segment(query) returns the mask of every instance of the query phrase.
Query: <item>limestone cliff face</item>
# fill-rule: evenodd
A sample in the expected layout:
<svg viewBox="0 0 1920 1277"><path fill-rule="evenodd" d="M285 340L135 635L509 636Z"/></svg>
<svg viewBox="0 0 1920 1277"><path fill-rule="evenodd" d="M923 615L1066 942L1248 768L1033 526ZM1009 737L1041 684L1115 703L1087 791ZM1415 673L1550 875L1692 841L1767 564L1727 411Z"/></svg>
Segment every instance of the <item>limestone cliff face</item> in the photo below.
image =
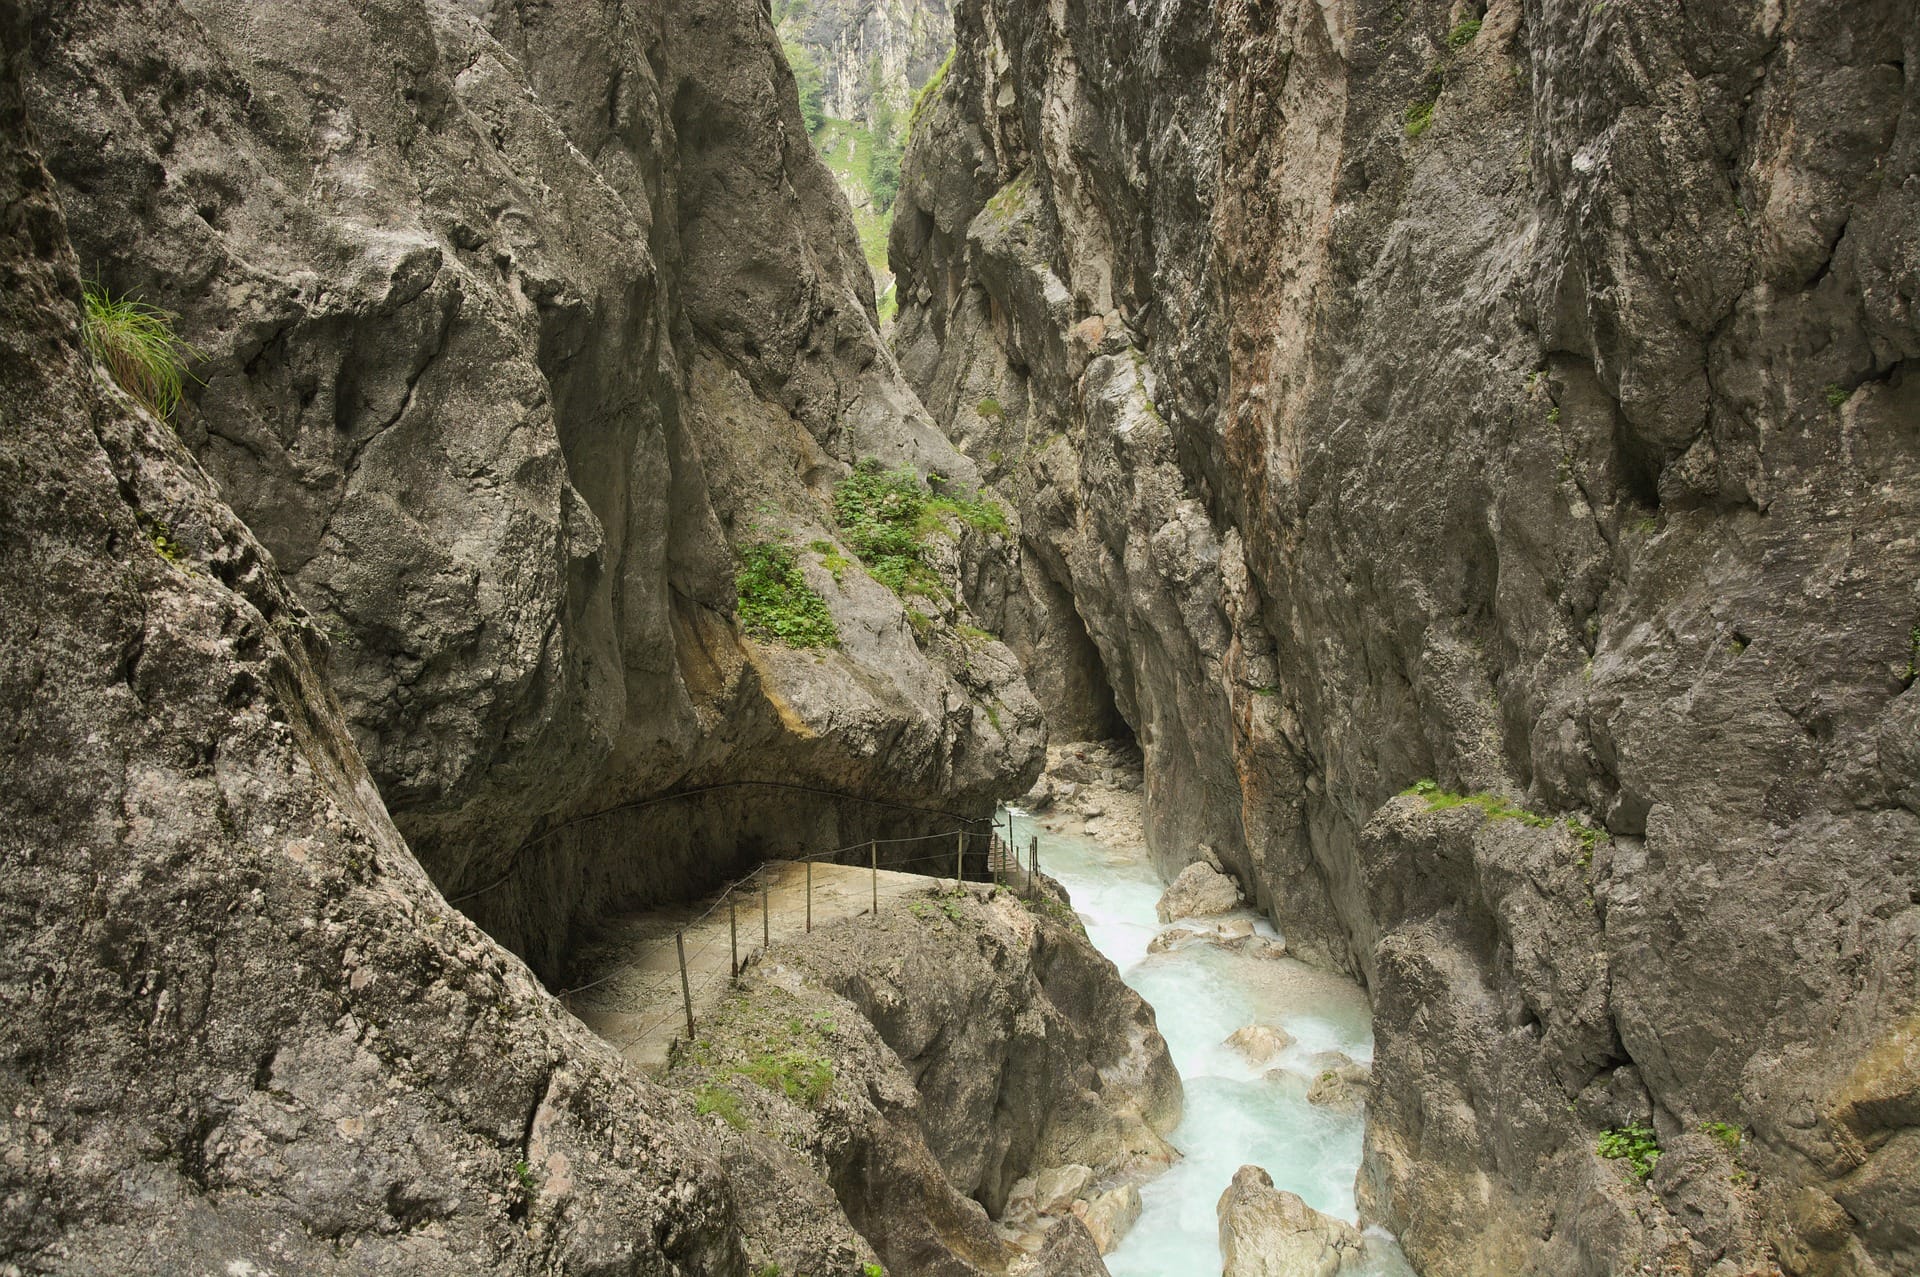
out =
<svg viewBox="0 0 1920 1277"><path fill-rule="evenodd" d="M1059 732L1103 685L1139 739L1148 767L1149 839L1169 868L1210 845L1247 878L1299 951L1368 981L1380 1043L1362 1199L1428 1273L1674 1271L1898 1272L1920 1263L1916 1045L1920 912L1920 386L1910 374L1920 343L1920 94L1912 78L1920 21L1908 4L1707 5L1157 2L1128 10L978 0L956 7L957 55L943 95L915 130L891 249L900 281L899 361L951 436L1020 505L1020 572L980 584L975 600L1021 656ZM1645 1120L1666 1150L1647 1184L1594 1153L1598 1132ZM1743 1131L1737 1155L1701 1131L1707 1122ZM1393 797L1425 777L1432 796Z"/></svg>
<svg viewBox="0 0 1920 1277"><path fill-rule="evenodd" d="M0 1268L17 1274L641 1272L746 1274L742 1190L727 1178L740 1140L638 1078L539 987L525 965L444 903L389 820L325 677L326 638L172 431L100 379L80 351L80 277L53 182L30 149L20 79L27 26L15 0L0 0L0 572L0 1014L8 1024L0 1077ZM802 1179L768 1209L815 1271L852 1272L871 1254L823 1188L809 1201Z"/></svg>
<svg viewBox="0 0 1920 1277"><path fill-rule="evenodd" d="M882 100L903 116L913 94L935 73L952 45L953 25L948 0L778 0L773 13L782 33L810 51L821 70L825 115L875 125Z"/></svg>
<svg viewBox="0 0 1920 1277"><path fill-rule="evenodd" d="M833 574L805 546L833 536L828 487L863 455L973 484L978 472L934 429L875 336L870 280L833 180L812 155L767 15L751 0L543 5L164 3L39 5L25 87L85 273L181 314L181 332L203 352L177 428L330 638L334 679L356 740L396 822L450 898L549 974L580 927L600 913L706 885L757 854L840 845L932 819L848 797L980 813L1040 765L1040 717L1005 649L916 636L899 601L858 569ZM807 653L747 639L733 619L735 550L764 538L787 542L838 620L840 647ZM722 789L697 802L633 803L743 778L829 790Z"/></svg>

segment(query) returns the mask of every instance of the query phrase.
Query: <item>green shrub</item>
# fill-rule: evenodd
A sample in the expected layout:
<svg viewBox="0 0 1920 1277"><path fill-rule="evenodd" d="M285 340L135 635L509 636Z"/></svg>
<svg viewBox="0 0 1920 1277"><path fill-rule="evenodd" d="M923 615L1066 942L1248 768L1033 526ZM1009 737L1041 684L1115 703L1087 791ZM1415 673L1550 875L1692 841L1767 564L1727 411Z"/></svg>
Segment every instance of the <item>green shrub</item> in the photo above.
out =
<svg viewBox="0 0 1920 1277"><path fill-rule="evenodd" d="M1405 134L1408 139L1416 139L1427 130L1431 124L1435 110L1436 100L1421 100L1409 104L1404 113L1404 122Z"/></svg>
<svg viewBox="0 0 1920 1277"><path fill-rule="evenodd" d="M512 1168L517 1181L523 1190L532 1192L536 1186L536 1181L529 1163L525 1160L516 1160Z"/></svg>
<svg viewBox="0 0 1920 1277"><path fill-rule="evenodd" d="M1482 22L1477 18L1467 18L1456 24L1449 32L1445 39L1450 50L1459 50L1474 40L1481 30Z"/></svg>
<svg viewBox="0 0 1920 1277"><path fill-rule="evenodd" d="M837 629L822 597L807 585L791 550L775 541L758 541L743 548L736 578L739 619L751 635L797 648L831 646L838 643Z"/></svg>
<svg viewBox="0 0 1920 1277"><path fill-rule="evenodd" d="M1600 1133L1596 1143L1596 1151L1601 1157L1609 1159L1625 1159L1634 1174L1643 1181L1650 1175L1661 1154L1654 1131L1642 1123L1634 1123L1625 1127L1611 1129Z"/></svg>
<svg viewBox="0 0 1920 1277"><path fill-rule="evenodd" d="M175 314L127 297L116 298L103 285L88 283L83 292L82 336L85 349L125 392L163 420L170 418L181 402L187 376L186 365L198 352L174 332Z"/></svg>
<svg viewBox="0 0 1920 1277"><path fill-rule="evenodd" d="M971 528L1003 536L1011 533L1004 511L991 500L931 494L911 468L889 471L868 457L834 488L833 504L842 537L875 578L903 597L948 598L946 589L925 559L925 538L945 529L948 516Z"/></svg>
<svg viewBox="0 0 1920 1277"><path fill-rule="evenodd" d="M999 420L1005 417L1004 409L998 400L992 396L988 396L979 401L976 407L977 412L981 417L992 420Z"/></svg>
<svg viewBox="0 0 1920 1277"><path fill-rule="evenodd" d="M1836 384L1829 384L1825 389L1824 394L1829 406L1836 409L1844 405L1851 396L1851 391Z"/></svg>

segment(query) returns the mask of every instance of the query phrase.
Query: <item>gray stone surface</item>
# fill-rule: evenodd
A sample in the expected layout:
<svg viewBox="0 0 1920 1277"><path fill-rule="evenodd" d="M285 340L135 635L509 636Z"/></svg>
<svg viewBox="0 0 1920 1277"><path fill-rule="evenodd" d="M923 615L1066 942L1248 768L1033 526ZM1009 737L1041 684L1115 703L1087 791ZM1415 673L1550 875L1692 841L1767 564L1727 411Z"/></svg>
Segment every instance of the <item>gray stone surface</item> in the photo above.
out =
<svg viewBox="0 0 1920 1277"><path fill-rule="evenodd" d="M1427 1273L1741 1270L1777 1260L1789 1272L1884 1273L1920 1266L1912 1028L1920 1006L1920 702L1913 675L1920 610L1920 320L1920 135L1913 79L1920 13L1894 0L1792 6L1253 2L1050 7L986 0L958 11L955 67L911 147L894 238L900 363L952 438L1020 508L1021 574L977 596L1030 669L1056 662L1106 685L1144 751L1149 842L1169 872L1209 844L1280 925L1294 954L1360 975L1374 999L1378 1045L1362 1202ZM1677 1150L1715 1121L1750 1132L1735 1160L1669 1156L1646 1183L1594 1153L1599 1134L1638 1112ZM1605 831L1602 838L1394 795L1420 779ZM1035 692L1061 723L1072 713L1058 680L1036 674Z"/></svg>
<svg viewBox="0 0 1920 1277"><path fill-rule="evenodd" d="M1020 1229L1035 1225L1034 1212L1085 1211L1088 1195L1100 1205L1086 1226L1110 1242L1139 1196L1089 1194L1093 1182L1157 1171L1174 1156L1162 1137L1179 1122L1182 1089L1150 1010L1077 928L1043 905L1032 909L1011 893L980 887L956 897L950 888L883 904L878 918L849 919L784 942L754 964L739 991L703 1023L700 1042L680 1055L667 1082L702 1099L720 1123L731 1105L745 1129L765 1133L819 1168L846 1213L892 1272L959 1276L1003 1271L1019 1253L992 1224L1016 1213ZM1036 1256L1036 1273L1077 1273L1071 1250L1050 1233ZM794 1272L807 1256L762 1233L767 1248L754 1254ZM781 1077L828 1079L818 1096L788 1089Z"/></svg>
<svg viewBox="0 0 1920 1277"><path fill-rule="evenodd" d="M0 529L0 1006L0 1268L11 1273L747 1273L743 1221L751 1208L792 1239L812 1271L851 1271L870 1253L815 1178L740 1190L727 1173L744 1140L696 1122L686 1104L637 1079L542 990L523 963L443 902L389 819L326 679L328 640L173 432L110 386L80 353L80 279L53 183L30 150L20 79L28 29L16 0L0 0Z"/></svg>
<svg viewBox="0 0 1920 1277"><path fill-rule="evenodd" d="M1201 861L1186 866L1168 887L1156 905L1157 916L1163 924L1182 919L1212 917L1230 912L1242 905L1241 894L1233 879ZM1222 939L1238 939L1240 936L1228 936L1221 930Z"/></svg>
<svg viewBox="0 0 1920 1277"><path fill-rule="evenodd" d="M27 96L86 274L180 313L180 331L202 351L177 428L331 638L333 677L362 753L399 827L448 896L554 980L576 935L601 915L708 888L748 860L954 823L838 795L986 814L995 795L1022 791L1041 765L1042 723L1011 658L994 642L962 642L949 624L917 638L900 601L854 566L837 580L807 544L833 538L829 486L867 454L972 485L977 471L941 437L876 339L870 281L844 203L810 148L767 15L754 0L594 0L583 4L100 2L36 4ZM735 550L763 536L788 540L839 623L840 649L805 653L746 639L733 620ZM1005 541L970 533L947 565L957 591L965 562L1013 558ZM716 791L694 802L633 803L745 777L807 788Z"/></svg>

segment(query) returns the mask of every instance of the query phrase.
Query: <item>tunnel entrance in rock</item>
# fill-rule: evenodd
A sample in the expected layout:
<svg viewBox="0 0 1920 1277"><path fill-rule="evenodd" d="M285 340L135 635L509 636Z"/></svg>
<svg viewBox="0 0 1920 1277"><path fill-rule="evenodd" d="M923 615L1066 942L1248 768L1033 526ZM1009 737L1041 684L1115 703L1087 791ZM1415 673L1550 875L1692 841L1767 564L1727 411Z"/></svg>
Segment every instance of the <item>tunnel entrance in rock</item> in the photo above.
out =
<svg viewBox="0 0 1920 1277"><path fill-rule="evenodd" d="M472 889L448 891L448 902L525 960L542 982L558 993L578 983L577 965L610 924L624 917L712 897L770 861L809 859L866 867L876 855L880 868L947 874L957 850L963 853L970 877L983 870L991 816L855 795L797 781L725 780L642 798L556 823L522 843L505 873Z"/></svg>

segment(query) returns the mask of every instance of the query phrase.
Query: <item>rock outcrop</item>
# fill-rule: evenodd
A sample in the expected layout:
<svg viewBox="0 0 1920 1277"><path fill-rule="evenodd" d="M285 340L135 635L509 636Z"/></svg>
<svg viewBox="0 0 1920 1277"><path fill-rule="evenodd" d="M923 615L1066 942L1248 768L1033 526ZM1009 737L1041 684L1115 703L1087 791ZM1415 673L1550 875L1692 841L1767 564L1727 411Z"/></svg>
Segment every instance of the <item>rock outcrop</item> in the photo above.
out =
<svg viewBox="0 0 1920 1277"><path fill-rule="evenodd" d="M1107 693L1145 754L1148 840L1169 877L1208 844L1304 956L1367 981L1378 1034L1362 1210L1399 1233L1422 1271L1604 1273L1648 1263L1687 1273L1777 1261L1791 1273L1882 1273L1920 1266L1913 1037L1920 1001L1920 383L1913 378L1920 271L1920 14L1895 0L1775 6L1169 0L1128 9L985 0L958 8L952 72L913 135L894 232L900 363L954 441L1020 508L1019 574L975 589L1063 736ZM1602 1136L1643 1120L1666 1153L1643 1181Z"/></svg>
<svg viewBox="0 0 1920 1277"><path fill-rule="evenodd" d="M768 14L752 0L465 6L422 3L190 5L144 2L34 5L26 94L86 275L179 314L179 332L200 351L176 427L329 637L332 674L357 743L397 824L447 896L552 978L579 931L603 913L700 891L756 857L954 824L926 807L979 816L1032 781L1044 743L1039 714L1004 648L938 617L924 625L848 557L828 502L829 488L860 457L913 466L968 493L979 474L935 429L876 338L871 283L842 200L810 148ZM784 544L838 626L837 647L800 650L746 636L734 619L738 557L763 543ZM1004 539L959 527L948 592L969 564L1007 555Z"/></svg>
<svg viewBox="0 0 1920 1277"><path fill-rule="evenodd" d="M642 1082L542 990L524 964L443 902L389 819L326 677L327 637L171 430L108 383L81 353L81 282L55 185L31 151L21 83L28 25L16 0L0 0L0 538L0 1006L7 1028L0 1078L0 1270L73 1274L202 1273L748 1272L742 1201L724 1170L742 1141L694 1121L668 1093ZM856 1232L798 1180L770 1220L800 1242L811 1271L852 1271L872 1253Z"/></svg>
<svg viewBox="0 0 1920 1277"><path fill-rule="evenodd" d="M1150 1010L1075 926L1044 900L1031 907L1006 891L933 889L921 897L784 942L756 964L668 1077L717 1120L765 1133L819 1167L845 1212L892 1271L937 1276L1001 1272L1020 1253L1004 1235L1032 1226L1041 1272L1071 1271L1072 1233L1093 1234L1096 1259L1139 1214L1139 1194L1129 1183L1103 1194L1093 1184L1155 1172L1174 1156L1162 1137L1180 1120L1181 1087ZM767 1257L789 1271L805 1260L769 1237ZM1059 1218L1076 1217L1085 1224L1060 1237ZM1023 1218L1007 1218L1016 1198Z"/></svg>

